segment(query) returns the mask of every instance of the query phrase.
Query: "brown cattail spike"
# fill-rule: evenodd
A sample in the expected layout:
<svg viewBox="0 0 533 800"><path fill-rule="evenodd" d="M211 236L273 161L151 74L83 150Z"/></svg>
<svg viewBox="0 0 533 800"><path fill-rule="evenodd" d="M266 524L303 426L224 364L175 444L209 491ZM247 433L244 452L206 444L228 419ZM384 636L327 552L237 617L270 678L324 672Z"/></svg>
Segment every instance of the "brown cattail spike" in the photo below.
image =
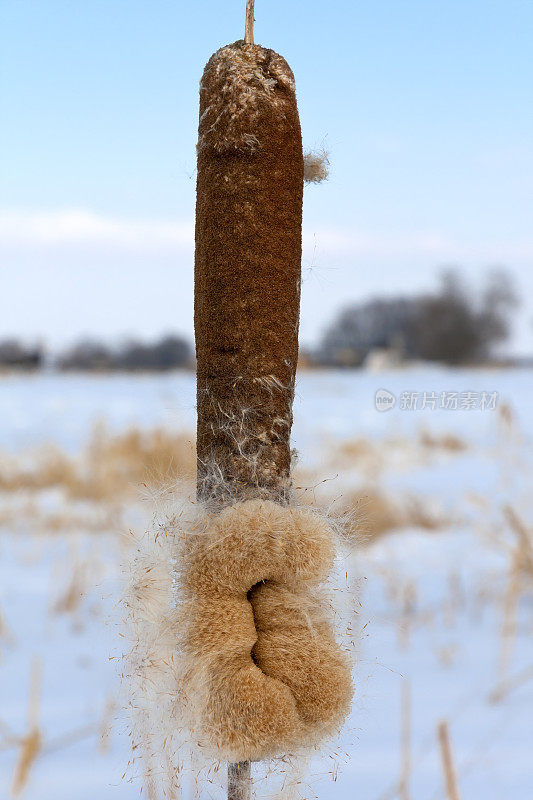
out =
<svg viewBox="0 0 533 800"><path fill-rule="evenodd" d="M292 405L298 348L303 177L303 153L292 71L283 58L271 50L240 41L216 51L205 68L200 87L195 270L195 326L197 359L198 453L198 487L200 498L226 501L256 496L285 501L289 493Z"/></svg>

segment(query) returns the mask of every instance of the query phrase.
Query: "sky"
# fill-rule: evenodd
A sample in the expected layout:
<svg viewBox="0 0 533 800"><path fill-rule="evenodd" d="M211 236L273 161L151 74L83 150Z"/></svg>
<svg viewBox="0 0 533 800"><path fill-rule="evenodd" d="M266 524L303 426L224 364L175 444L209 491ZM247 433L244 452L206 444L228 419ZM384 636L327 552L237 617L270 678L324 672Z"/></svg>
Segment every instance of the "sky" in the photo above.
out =
<svg viewBox="0 0 533 800"><path fill-rule="evenodd" d="M533 59L533 2L526 0L342 0L334 1L256 0L255 41L282 53L294 71L305 149L326 147L332 167L328 183L305 187L301 342L313 346L341 307L379 295L407 294L435 288L441 268L456 264L465 278L478 286L489 267L506 266L512 274L522 301L509 348L516 353L533 353ZM243 36L245 0L1 0L0 13L0 338L12 334L60 348L85 335L117 341L131 335L151 338L170 331L192 336L195 164L199 78L212 51Z"/></svg>

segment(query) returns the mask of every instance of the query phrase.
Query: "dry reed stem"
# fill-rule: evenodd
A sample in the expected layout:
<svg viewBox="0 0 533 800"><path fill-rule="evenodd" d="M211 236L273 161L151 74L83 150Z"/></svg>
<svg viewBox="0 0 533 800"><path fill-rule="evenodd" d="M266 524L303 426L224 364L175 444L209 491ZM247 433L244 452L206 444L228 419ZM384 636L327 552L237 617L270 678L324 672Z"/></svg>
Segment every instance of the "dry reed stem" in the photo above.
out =
<svg viewBox="0 0 533 800"><path fill-rule="evenodd" d="M55 601L52 608L53 613L60 615L76 612L79 608L85 595L87 582L86 573L86 565L82 565L77 560L74 565L72 576L66 588Z"/></svg>
<svg viewBox="0 0 533 800"><path fill-rule="evenodd" d="M533 665L520 671L516 674L512 676L505 681L500 683L496 689L488 695L489 702L494 703L500 702L506 695L533 679Z"/></svg>
<svg viewBox="0 0 533 800"><path fill-rule="evenodd" d="M515 569L524 572L533 578L533 536L531 531L520 518L515 510L509 505L504 506L504 515L510 527L517 536L517 548L514 552Z"/></svg>
<svg viewBox="0 0 533 800"><path fill-rule="evenodd" d="M29 779L31 769L42 750L42 737L39 725L39 716L42 675L42 662L34 658L31 668L28 710L28 733L20 741L20 750L13 777L11 790L14 797L19 795L26 785Z"/></svg>
<svg viewBox="0 0 533 800"><path fill-rule="evenodd" d="M31 769L42 748L42 740L41 733L38 729L34 729L21 739L19 757L17 761L13 778L11 791L13 796L17 796L21 794L28 781Z"/></svg>
<svg viewBox="0 0 533 800"><path fill-rule="evenodd" d="M516 635L519 603L523 588L525 579L529 580L533 579L533 538L530 530L510 505L506 505L503 510L504 516L510 527L516 536L516 543L511 552L511 559L507 587L504 597L500 656L499 657L497 686L491 695L495 702L504 696L503 688L508 682L508 672L513 653Z"/></svg>
<svg viewBox="0 0 533 800"><path fill-rule="evenodd" d="M404 651L409 646L411 630L415 618L418 596L416 583L410 579L402 585L401 592L401 617L399 618L398 639L399 648Z"/></svg>
<svg viewBox="0 0 533 800"><path fill-rule="evenodd" d="M448 725L447 721L443 720L438 725L437 732L440 749L443 771L445 782L446 795L449 800L460 800L453 760Z"/></svg>
<svg viewBox="0 0 533 800"><path fill-rule="evenodd" d="M504 596L503 609L503 619L501 637L501 645L498 666L498 687L500 687L506 682L508 669L512 659L516 634L517 624L518 607L521 589L521 575L512 567L509 574L508 585ZM494 693L499 694L499 689L497 688Z"/></svg>

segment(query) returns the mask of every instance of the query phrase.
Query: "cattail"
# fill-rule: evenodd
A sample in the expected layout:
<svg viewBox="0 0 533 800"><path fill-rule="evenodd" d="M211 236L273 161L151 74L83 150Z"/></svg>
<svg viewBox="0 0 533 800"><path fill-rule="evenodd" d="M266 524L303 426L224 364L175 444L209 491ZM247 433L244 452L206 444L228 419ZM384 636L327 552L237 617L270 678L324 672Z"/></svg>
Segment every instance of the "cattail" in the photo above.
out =
<svg viewBox="0 0 533 800"><path fill-rule="evenodd" d="M334 563L335 531L317 516L290 506L290 487L292 406L298 349L304 161L293 74L283 58L271 50L252 44L253 0L247 0L246 39L220 49L209 60L200 83L195 269L195 323L197 368L197 502L177 510L169 524L172 571L163 569L162 581L152 585L139 569L133 590L137 642L129 659L141 690L135 706L146 712L148 734L139 726L142 739L154 753L161 729L158 710L170 695L174 706L160 720L177 723L177 734L208 758L228 760L228 800L250 800L252 761L293 752L310 751L338 731L348 713L352 694L350 659L336 641L329 603L321 587ZM138 602L146 589L153 596L151 616ZM165 586L175 600L169 613L158 612L159 599L168 604ZM158 657L167 646L170 656Z"/></svg>
<svg viewBox="0 0 533 800"><path fill-rule="evenodd" d="M286 501L290 482L290 436L295 373L298 350L303 174L303 154L293 75L285 60L272 50L239 41L218 50L207 63L200 86L195 272L195 316L198 420L197 439L199 496L220 500L258 496Z"/></svg>

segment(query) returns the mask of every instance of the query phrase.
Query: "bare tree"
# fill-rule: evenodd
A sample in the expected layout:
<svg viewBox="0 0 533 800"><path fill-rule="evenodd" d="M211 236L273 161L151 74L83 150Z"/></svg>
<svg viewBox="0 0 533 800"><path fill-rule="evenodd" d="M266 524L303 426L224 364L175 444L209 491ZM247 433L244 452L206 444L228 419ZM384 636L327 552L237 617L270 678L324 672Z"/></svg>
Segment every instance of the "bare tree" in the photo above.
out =
<svg viewBox="0 0 533 800"><path fill-rule="evenodd" d="M375 299L360 305L354 305L345 309L326 332L320 348L319 360L325 363L338 366L360 366L371 349L395 347L407 356L412 356L414 347L411 334L411 322L415 313L416 300L403 298Z"/></svg>
<svg viewBox="0 0 533 800"><path fill-rule="evenodd" d="M317 355L319 363L340 366L358 366L363 362L369 352L376 348L393 348L404 357L455 364L485 360L490 354L493 347L507 338L510 331L511 312L518 301L509 275L501 270L491 272L481 292L477 297L461 279L457 270L447 270L442 274L439 289L433 293L406 298L376 299L344 309L326 332Z"/></svg>
<svg viewBox="0 0 533 800"><path fill-rule="evenodd" d="M413 331L417 356L422 359L456 364L486 360L494 346L507 338L510 330L510 313L517 301L509 276L501 271L491 273L478 300L461 279L457 270L447 270L442 274L440 292L420 299L417 313L413 321Z"/></svg>

